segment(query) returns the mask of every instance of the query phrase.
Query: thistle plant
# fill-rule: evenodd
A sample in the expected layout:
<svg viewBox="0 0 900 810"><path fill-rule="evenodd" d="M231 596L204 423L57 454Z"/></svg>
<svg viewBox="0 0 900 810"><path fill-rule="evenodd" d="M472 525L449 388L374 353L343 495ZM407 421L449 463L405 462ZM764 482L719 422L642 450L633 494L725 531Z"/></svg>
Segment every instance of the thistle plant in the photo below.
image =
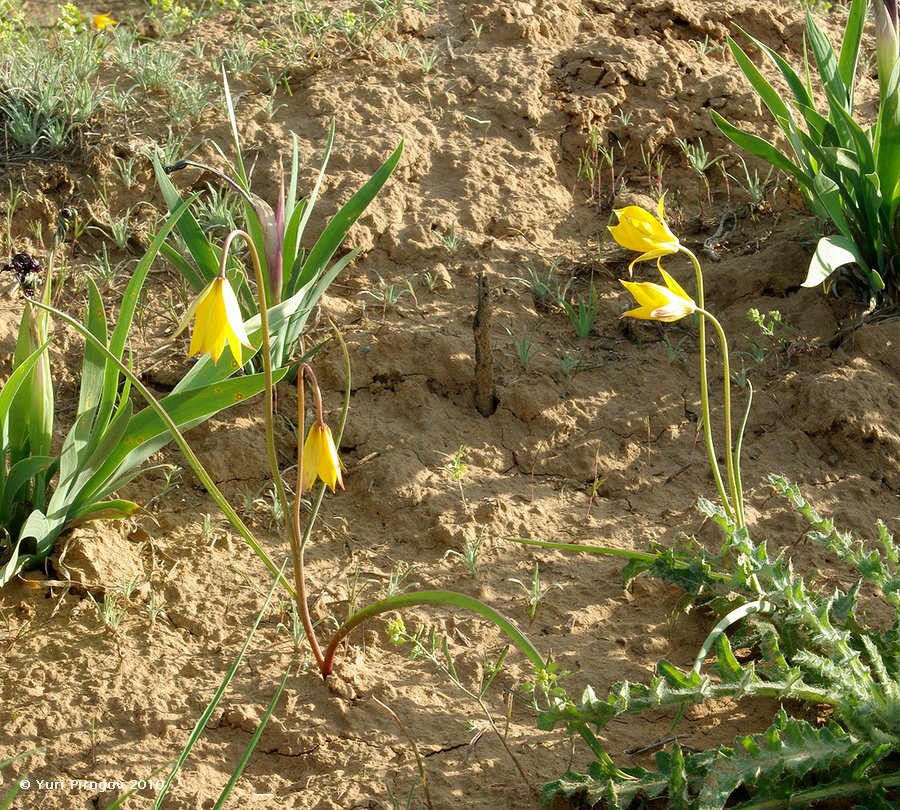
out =
<svg viewBox="0 0 900 810"><path fill-rule="evenodd" d="M739 460L743 424L732 442L727 345L722 327L703 306L701 266L665 224L661 205L658 217L634 206L616 211L618 223L609 229L619 244L642 253L634 262L683 253L691 259L697 275L697 302L660 266L664 283L622 281L639 305L624 315L668 323L693 314L712 324L722 342L727 488L712 450L705 372L700 383L705 435L721 504L700 498L697 508L720 529L724 538L720 549L711 552L689 537L670 548L655 544L646 552L510 538L529 545L627 558L624 575L627 582L643 572L684 589L691 600L709 610L716 620L688 671L662 659L649 683L618 682L601 698L588 686L579 698L570 697L550 667L541 670L532 690L542 730L561 725L591 741L596 758L586 773L569 772L544 787L542 801L547 805L557 796L578 797L589 806L600 804L618 810L660 801L671 807L717 810L738 802L746 810L764 810L855 798L868 807L894 807L900 794L900 730L896 708L900 693L900 549L883 523L877 523L878 543L860 543L818 514L791 483L774 475L769 482L811 525L807 537L854 571L857 579L848 590L825 593L808 583L782 555L771 556L765 543L755 544L745 523ZM676 708L678 720L689 705L722 699L740 700L749 697L766 697L827 707L827 719L815 724L778 708L767 731L736 736L734 743L696 752L676 743L656 755L654 767L617 768L594 735L622 716ZM875 588L896 613L887 629L869 622L857 609L863 582Z"/></svg>

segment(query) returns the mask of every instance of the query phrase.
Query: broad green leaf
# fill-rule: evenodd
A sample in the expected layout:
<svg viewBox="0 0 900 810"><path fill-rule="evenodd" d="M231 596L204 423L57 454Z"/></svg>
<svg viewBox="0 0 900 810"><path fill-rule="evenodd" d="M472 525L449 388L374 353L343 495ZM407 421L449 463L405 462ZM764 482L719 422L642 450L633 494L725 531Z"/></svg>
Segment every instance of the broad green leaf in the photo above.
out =
<svg viewBox="0 0 900 810"><path fill-rule="evenodd" d="M52 456L32 456L20 460L10 468L6 477L0 500L0 519L5 521L11 513L14 502L19 499L21 489L35 476L50 469L56 459Z"/></svg>
<svg viewBox="0 0 900 810"><path fill-rule="evenodd" d="M133 406L130 401L125 401L103 432L95 437L77 458L77 470L70 482L61 476L50 502L51 511L56 505L66 504L67 511L77 510L94 499L94 490L97 484L90 485L97 472L120 447L132 418Z"/></svg>
<svg viewBox="0 0 900 810"><path fill-rule="evenodd" d="M792 117L790 110L783 100L780 95L762 74L743 49L729 36L727 41L735 60L747 79L762 101L779 123L788 120ZM750 37L754 44L762 48L761 43Z"/></svg>
<svg viewBox="0 0 900 810"><path fill-rule="evenodd" d="M123 294L118 317L108 345L110 352L119 360L123 357L126 343L142 288L154 260L169 234L200 194L196 192L186 200L178 202L174 210L154 238L143 257L139 262ZM96 421L101 424L107 421L115 406L120 375L118 368L112 361L107 360L103 391Z"/></svg>
<svg viewBox="0 0 900 810"><path fill-rule="evenodd" d="M810 264L806 278L801 286L812 287L824 282L841 267L851 264L857 264L865 270L866 266L853 240L842 236L833 235L821 238L818 243Z"/></svg>
<svg viewBox="0 0 900 810"><path fill-rule="evenodd" d="M99 405L103 384L105 365L105 356L90 343L86 343L84 350L78 408L77 413L93 410ZM108 339L106 314L98 288L92 277L88 274L88 303L86 308L85 327L105 345Z"/></svg>
<svg viewBox="0 0 900 810"><path fill-rule="evenodd" d="M205 279L183 255L168 243L164 243L160 248L160 255L173 266L186 281L194 294L199 294L214 276ZM218 260L216 260L214 273L218 273Z"/></svg>
<svg viewBox="0 0 900 810"><path fill-rule="evenodd" d="M9 425L10 420L14 415L12 405L17 394L30 379L31 373L37 363L41 360L49 344L49 340L29 355L16 367L4 385L0 389L0 455L0 492L4 492L8 465L14 464L22 459L16 451L16 447L11 447ZM31 453L26 453L25 458L30 457Z"/></svg>
<svg viewBox="0 0 900 810"><path fill-rule="evenodd" d="M875 148L877 172L880 182L881 192L888 205L888 233L892 233L900 202L900 60L897 61L889 81L889 91L886 98L882 99L875 128Z"/></svg>
<svg viewBox="0 0 900 810"><path fill-rule="evenodd" d="M735 682L741 680L745 674L743 669L735 657L732 650L727 635L721 634L716 639L715 644L717 655L716 664L716 668L720 676L724 682Z"/></svg>
<svg viewBox="0 0 900 810"><path fill-rule="evenodd" d="M312 190L307 197L294 228L286 230L285 241L291 248L290 253L295 257L299 254L301 241L310 217L315 207L333 147L337 122L333 118L330 124L320 168ZM285 285L285 289L288 296L293 296L302 284L292 262L292 267L290 283Z"/></svg>
<svg viewBox="0 0 900 810"><path fill-rule="evenodd" d="M794 70L778 53L761 41L753 37L744 30L739 28L745 36L753 42L776 67L788 85L798 105L815 109L814 101L806 86Z"/></svg>
<svg viewBox="0 0 900 810"><path fill-rule="evenodd" d="M841 204L847 197L846 190L842 190L832 178L820 172L814 179L814 192L817 200L827 212L829 217L844 237L849 240L853 239L853 234L842 209Z"/></svg>
<svg viewBox="0 0 900 810"><path fill-rule="evenodd" d="M259 394L264 389L264 375L257 374L223 380L214 385L170 394L159 402L179 428L186 430L219 412ZM109 478L135 468L171 440L171 436L158 415L151 408L144 408L131 419L127 429L118 445L95 474L88 487L90 491L97 490ZM275 372L276 383L286 374L286 368Z"/></svg>
<svg viewBox="0 0 900 810"><path fill-rule="evenodd" d="M17 368L42 342L45 347L30 370L27 381L19 385L15 395L5 410L8 415L6 426L12 463L27 455L48 455L51 449L54 409L53 389L48 350L46 346L48 333L46 316L29 301L24 301L13 359L13 369Z"/></svg>

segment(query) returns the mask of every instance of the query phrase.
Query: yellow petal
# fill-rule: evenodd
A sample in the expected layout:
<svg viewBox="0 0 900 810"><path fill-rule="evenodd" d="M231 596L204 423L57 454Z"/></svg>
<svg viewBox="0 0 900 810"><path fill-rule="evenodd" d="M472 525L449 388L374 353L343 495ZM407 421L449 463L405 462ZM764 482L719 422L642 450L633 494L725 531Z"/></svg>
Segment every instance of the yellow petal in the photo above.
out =
<svg viewBox="0 0 900 810"><path fill-rule="evenodd" d="M667 288L683 299L693 302L689 295L684 290L674 278L670 275L660 266L659 270L666 284Z"/></svg>
<svg viewBox="0 0 900 810"><path fill-rule="evenodd" d="M316 478L320 478L334 493L337 484L343 488L341 469L341 463L334 442L330 428L323 423L316 422L310 428L303 447L302 458L303 469L301 480L301 488L303 492L307 491L314 485Z"/></svg>
<svg viewBox="0 0 900 810"><path fill-rule="evenodd" d="M97 15L93 15L92 20L92 26L97 30L102 31L110 27L114 27L118 22L107 14L99 14Z"/></svg>
<svg viewBox="0 0 900 810"><path fill-rule="evenodd" d="M211 281L194 302L188 314L194 313L194 327L189 351L189 355L207 352L211 355L213 361L217 363L227 344L235 360L241 362L241 345L252 348L244 328L239 306L235 295L226 277L218 276Z"/></svg>
<svg viewBox="0 0 900 810"><path fill-rule="evenodd" d="M676 253L680 248L679 240L670 230L663 220L663 201L661 197L659 206L660 216L659 220L649 212L637 206L628 206L614 211L618 221L616 225L607 227L616 242L627 249L641 252L640 256L631 262L629 269L636 263Z"/></svg>
<svg viewBox="0 0 900 810"><path fill-rule="evenodd" d="M621 282L632 295L640 306L635 309L627 311L623 316L666 322L673 322L693 313L697 308L695 303L684 291L676 281L663 270L663 276L667 286L646 282L629 282L622 280Z"/></svg>

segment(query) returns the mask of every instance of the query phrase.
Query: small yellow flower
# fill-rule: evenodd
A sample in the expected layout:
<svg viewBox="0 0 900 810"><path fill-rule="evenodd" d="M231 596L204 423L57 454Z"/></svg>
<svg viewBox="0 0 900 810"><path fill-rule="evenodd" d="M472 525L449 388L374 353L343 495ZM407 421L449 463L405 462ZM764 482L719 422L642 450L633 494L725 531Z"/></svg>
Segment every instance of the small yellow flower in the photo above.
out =
<svg viewBox="0 0 900 810"><path fill-rule="evenodd" d="M659 218L637 206L629 206L614 211L619 223L608 228L615 241L621 246L642 253L629 264L629 273L637 262L655 259L678 252L680 248L680 242L664 222L664 201L662 196L659 201Z"/></svg>
<svg viewBox="0 0 900 810"><path fill-rule="evenodd" d="M303 446L302 457L303 468L301 486L301 492L308 491L319 477L334 493L336 484L344 488L341 471L342 467L330 428L323 422L316 421L310 428Z"/></svg>
<svg viewBox="0 0 900 810"><path fill-rule="evenodd" d="M99 14L97 15L93 15L92 20L92 25L94 29L101 31L114 26L117 25L117 21L115 20L107 14Z"/></svg>
<svg viewBox="0 0 900 810"><path fill-rule="evenodd" d="M640 306L625 313L623 317L627 316L636 318L666 322L674 322L698 310L697 306L673 277L660 267L666 286L648 282L632 282L620 280L632 295Z"/></svg>
<svg viewBox="0 0 900 810"><path fill-rule="evenodd" d="M195 299L183 319L176 334L183 330L191 318L195 317L189 356L199 353L209 352L216 364L227 343L235 360L240 364L241 360L241 346L252 348L244 327L237 298L227 278L222 275L214 278Z"/></svg>

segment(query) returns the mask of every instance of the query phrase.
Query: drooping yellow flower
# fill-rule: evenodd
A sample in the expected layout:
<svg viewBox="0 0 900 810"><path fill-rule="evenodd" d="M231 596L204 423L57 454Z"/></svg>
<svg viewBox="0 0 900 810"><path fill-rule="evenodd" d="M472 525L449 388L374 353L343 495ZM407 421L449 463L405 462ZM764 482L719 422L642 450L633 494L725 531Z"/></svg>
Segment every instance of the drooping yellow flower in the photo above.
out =
<svg viewBox="0 0 900 810"><path fill-rule="evenodd" d="M302 463L303 467L301 485L302 492L308 491L319 477L334 493L336 484L344 488L341 471L342 467L330 428L323 422L317 420L310 428L303 446L302 457Z"/></svg>
<svg viewBox="0 0 900 810"><path fill-rule="evenodd" d="M620 280L632 295L640 306L627 312L623 316L666 322L674 322L698 310L697 305L676 281L665 270L659 267L666 286L648 282L632 282Z"/></svg>
<svg viewBox="0 0 900 810"><path fill-rule="evenodd" d="M237 298L227 278L222 275L214 278L195 299L182 321L178 333L194 318L194 325L189 352L189 356L199 353L209 352L216 364L227 343L235 360L241 362L241 346L252 348L251 344L245 330Z"/></svg>
<svg viewBox="0 0 900 810"><path fill-rule="evenodd" d="M93 28L100 31L104 31L108 28L116 26L118 22L107 14L98 14L92 16L92 24Z"/></svg>
<svg viewBox="0 0 900 810"><path fill-rule="evenodd" d="M608 228L615 241L621 246L642 253L628 265L630 273L635 263L660 258L677 252L680 248L680 242L667 226L664 217L664 201L662 196L659 201L659 218L636 205L614 210L619 223Z"/></svg>

